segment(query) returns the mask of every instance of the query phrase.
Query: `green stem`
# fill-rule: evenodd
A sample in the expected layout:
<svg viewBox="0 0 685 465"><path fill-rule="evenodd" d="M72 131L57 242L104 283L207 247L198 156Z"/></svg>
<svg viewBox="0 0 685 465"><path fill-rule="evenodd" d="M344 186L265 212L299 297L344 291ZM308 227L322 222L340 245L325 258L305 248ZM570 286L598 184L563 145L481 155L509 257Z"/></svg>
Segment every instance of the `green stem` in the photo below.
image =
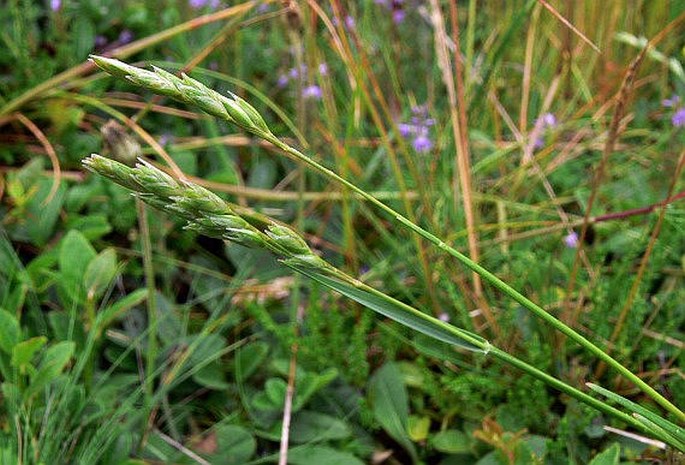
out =
<svg viewBox="0 0 685 465"><path fill-rule="evenodd" d="M654 434L654 432L648 431L644 425L631 416L579 390L519 359L496 347L491 346L489 354L503 362L517 368L581 402L618 419L634 427L650 434Z"/></svg>
<svg viewBox="0 0 685 465"><path fill-rule="evenodd" d="M495 275L449 245L439 238L411 221L401 214L350 182L280 140L272 134L267 134L262 137L282 150L288 155L297 160L302 162L331 179L335 180L388 214L400 223L454 257L471 270L477 273L486 281L562 333L583 347L599 359L603 361L632 382L664 408L682 421L685 421L685 414L679 409L645 382L619 362L583 336L530 300Z"/></svg>
<svg viewBox="0 0 685 465"><path fill-rule="evenodd" d="M544 372L522 360L492 345L488 342L478 337L474 337L462 330L422 312L389 296L378 290L354 279L337 269L332 269L331 272L340 279L345 281L388 302L392 305L399 306L408 312L424 320L431 325L451 333L478 348L484 353L494 357L506 364L513 366L587 405L616 418L636 428L649 433L654 434L646 429L644 425L628 414L619 410Z"/></svg>
<svg viewBox="0 0 685 465"><path fill-rule="evenodd" d="M157 352L157 325L156 302L156 291L154 273L154 268L152 260L152 248L150 238L150 232L145 205L142 200L136 197L136 204L138 212L144 272L148 296L147 301L147 307L148 323L145 372L145 381L146 406L149 415L153 408L154 386L154 376L156 364Z"/></svg>

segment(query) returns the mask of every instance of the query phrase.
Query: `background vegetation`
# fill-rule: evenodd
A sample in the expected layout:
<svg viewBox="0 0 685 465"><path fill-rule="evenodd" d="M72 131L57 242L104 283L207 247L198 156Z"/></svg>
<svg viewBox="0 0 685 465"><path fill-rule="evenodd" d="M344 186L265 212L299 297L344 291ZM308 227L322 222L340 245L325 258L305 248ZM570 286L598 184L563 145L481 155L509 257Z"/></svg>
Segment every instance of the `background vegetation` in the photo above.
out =
<svg viewBox="0 0 685 465"><path fill-rule="evenodd" d="M0 464L277 463L286 436L288 464L386 464L678 463L679 455L624 432L625 426L483 355L443 348L288 271L267 254L201 236L165 214L145 207L121 187L82 171L79 161L93 151L127 162L138 154L244 205L293 225L324 258L398 299L483 336L543 370L578 387L590 380L644 405L651 405L634 387L430 245L400 230L385 215L262 143L191 108L151 95L97 71L86 59L91 52L188 73L218 91L238 93L261 111L272 131L452 244L600 345L679 406L685 405L684 347L685 343L685 224L683 168L685 5L678 1L624 2L467 1L191 2L9 1L0 8L0 401Z"/></svg>

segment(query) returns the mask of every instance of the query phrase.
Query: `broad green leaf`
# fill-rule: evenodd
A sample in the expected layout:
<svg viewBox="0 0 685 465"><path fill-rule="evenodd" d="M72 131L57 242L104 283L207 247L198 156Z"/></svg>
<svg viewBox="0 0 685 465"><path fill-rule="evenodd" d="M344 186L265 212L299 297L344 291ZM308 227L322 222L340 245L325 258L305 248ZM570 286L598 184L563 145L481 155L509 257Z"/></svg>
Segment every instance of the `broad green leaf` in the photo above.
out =
<svg viewBox="0 0 685 465"><path fill-rule="evenodd" d="M73 355L75 350L75 343L68 341L62 341L51 346L47 349L39 367L39 369L48 371L56 376L57 374L61 373Z"/></svg>
<svg viewBox="0 0 685 465"><path fill-rule="evenodd" d="M482 353L488 353L490 346L488 341L473 333L452 326L392 298L370 288L366 289L356 287L339 279L286 261L281 261L286 265L325 286L332 289L373 310L410 328L444 342L469 350Z"/></svg>
<svg viewBox="0 0 685 465"><path fill-rule="evenodd" d="M91 20L86 15L77 15L74 22L71 27L72 33L70 35L73 41L72 50L73 55L78 62L84 59L92 52L95 43L96 29Z"/></svg>
<svg viewBox="0 0 685 465"><path fill-rule="evenodd" d="M471 440L464 432L454 429L439 431L438 433L431 437L430 442L435 449L441 452L452 454L465 454L470 452Z"/></svg>
<svg viewBox="0 0 685 465"><path fill-rule="evenodd" d="M236 425L219 425L214 430L217 442L217 452L211 456L215 459L211 463L219 463L227 465L241 465L249 461L256 451L256 442L254 438L247 429Z"/></svg>
<svg viewBox="0 0 685 465"><path fill-rule="evenodd" d="M292 419L290 434L290 440L294 443L305 443L328 440L339 440L350 436L351 432L347 424L343 421L332 416L317 412L304 410L295 414Z"/></svg>
<svg viewBox="0 0 685 465"><path fill-rule="evenodd" d="M269 346L264 342L258 340L238 349L235 360L236 369L235 369L237 381L243 381L250 377L263 362L269 350Z"/></svg>
<svg viewBox="0 0 685 465"><path fill-rule="evenodd" d="M291 449L288 453L288 464L293 465L365 465L362 461L350 453L339 451L330 447L313 445L308 445Z"/></svg>
<svg viewBox="0 0 685 465"><path fill-rule="evenodd" d="M195 382L206 388L217 390L223 390L230 387L229 383L226 381L226 377L221 363L217 360L214 360L193 373L192 378Z"/></svg>
<svg viewBox="0 0 685 465"><path fill-rule="evenodd" d="M112 227L108 220L106 215L102 214L94 214L92 215L71 217L67 223L66 228L80 231L87 240L92 241L99 239L112 231Z"/></svg>
<svg viewBox="0 0 685 465"><path fill-rule="evenodd" d="M16 317L11 313L4 309L0 308L0 349L11 355L13 347L20 341L21 333L19 323Z"/></svg>
<svg viewBox="0 0 685 465"><path fill-rule="evenodd" d="M113 304L107 307L98 314L98 318L97 325L100 330L106 329L113 321L127 311L146 300L148 293L147 289L137 289L119 300Z"/></svg>
<svg viewBox="0 0 685 465"><path fill-rule="evenodd" d="M589 465L618 465L620 458L620 447L618 443L614 443L602 452L596 455Z"/></svg>
<svg viewBox="0 0 685 465"><path fill-rule="evenodd" d="M85 272L84 284L88 298L91 299L100 297L114 278L116 274L117 270L116 252L111 248L107 248L101 252L90 261Z"/></svg>
<svg viewBox="0 0 685 465"><path fill-rule="evenodd" d="M96 252L87 239L79 232L75 230L70 230L62 240L60 247L59 260L59 265L61 277L61 283L64 290L71 299L78 300L83 294L84 289L83 281L88 265L96 256Z"/></svg>
<svg viewBox="0 0 685 465"><path fill-rule="evenodd" d="M298 387L296 390L292 408L294 413L298 411L307 404L311 397L316 393L332 382L338 375L338 371L334 368L330 368L319 374L308 373L301 377L297 378Z"/></svg>
<svg viewBox="0 0 685 465"><path fill-rule="evenodd" d="M413 462L417 462L417 456L415 448L408 435L408 425L409 411L408 396L401 373L396 364L392 363L387 363L375 372L369 383L369 394L372 404L373 413L376 419L390 436L407 450L412 458Z"/></svg>
<svg viewBox="0 0 685 465"><path fill-rule="evenodd" d="M62 341L50 346L45 352L36 372L31 381L30 390L29 394L37 392L57 378L64 370L74 354L75 344L70 341Z"/></svg>
<svg viewBox="0 0 685 465"><path fill-rule="evenodd" d="M43 336L34 337L21 342L15 345L12 350L12 355L11 364L15 367L20 367L24 365L29 364L35 355L47 342L47 338Z"/></svg>
<svg viewBox="0 0 685 465"><path fill-rule="evenodd" d="M407 429L410 439L415 442L422 442L426 440L428 436L430 430L431 422L430 417L426 416L422 416L410 415L408 421L408 425Z"/></svg>
<svg viewBox="0 0 685 465"><path fill-rule="evenodd" d="M283 405L286 394L287 388L287 383L283 379L279 378L271 378L266 381L265 388L265 392L268 398L274 406Z"/></svg>
<svg viewBox="0 0 685 465"><path fill-rule="evenodd" d="M45 201L49 198L53 183L52 179L46 178L42 178L36 183L37 191L31 198L27 205L27 213L26 232L32 243L38 246L44 246L52 236L59 216L66 192L66 188L61 184L50 201L46 205Z"/></svg>

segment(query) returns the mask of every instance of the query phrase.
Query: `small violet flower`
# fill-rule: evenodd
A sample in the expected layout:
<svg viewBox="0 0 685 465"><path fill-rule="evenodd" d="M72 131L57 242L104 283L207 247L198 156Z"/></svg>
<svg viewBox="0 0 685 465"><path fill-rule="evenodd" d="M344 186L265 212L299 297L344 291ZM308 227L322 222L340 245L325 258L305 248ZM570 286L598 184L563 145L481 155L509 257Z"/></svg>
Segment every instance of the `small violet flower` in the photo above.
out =
<svg viewBox="0 0 685 465"><path fill-rule="evenodd" d="M430 151L433 146L432 142L424 132L412 140L412 145L415 151L419 153L426 153Z"/></svg>
<svg viewBox="0 0 685 465"><path fill-rule="evenodd" d="M95 46L100 49L106 46L108 42L107 38L105 36L101 35L97 35L95 38Z"/></svg>
<svg viewBox="0 0 685 465"><path fill-rule="evenodd" d="M198 9L203 7L206 5L207 1L208 0L189 0L189 6L194 9Z"/></svg>
<svg viewBox="0 0 685 465"><path fill-rule="evenodd" d="M354 29L356 26L356 22L353 16L347 15L345 19L345 23L346 27L350 30Z"/></svg>
<svg viewBox="0 0 685 465"><path fill-rule="evenodd" d="M122 45L130 43L133 39L134 37L133 33L129 30L127 29L123 29L125 30L122 30L118 38L118 42Z"/></svg>
<svg viewBox="0 0 685 465"><path fill-rule="evenodd" d="M277 86L280 88L285 88L291 80L296 80L302 77L302 79L306 79L307 75L307 66L303 64L299 69L294 67L288 70L287 73L281 73L277 79ZM321 96L321 89L315 85L311 85L304 88L303 95L308 98L314 98L319 99ZM319 75L324 76L328 75L328 65L325 63L320 63L317 68Z"/></svg>
<svg viewBox="0 0 685 465"><path fill-rule="evenodd" d="M391 16L394 23L399 24L403 22L406 16L406 11L404 8L404 0L375 0L376 4L384 7L391 12Z"/></svg>
<svg viewBox="0 0 685 465"><path fill-rule="evenodd" d="M412 146L417 153L428 153L433 147L433 143L429 136L429 128L435 124L435 120L428 117L428 112L426 106L417 106L412 109L413 116L410 123L398 123L398 130L401 136L406 139L412 138Z"/></svg>
<svg viewBox="0 0 685 465"><path fill-rule="evenodd" d="M305 99L312 99L319 100L321 99L323 94L321 88L317 85L310 85L306 87L303 90L302 94Z"/></svg>
<svg viewBox="0 0 685 465"><path fill-rule="evenodd" d="M537 135L534 143L532 148L537 149L544 147L544 134L550 129L557 127L558 123L556 116L552 113L549 112L539 116L535 122L535 127L534 131Z"/></svg>
<svg viewBox="0 0 685 465"><path fill-rule="evenodd" d="M680 101L680 97L679 96L674 94L670 99L666 99L662 101L662 106L670 108L674 108L678 106Z"/></svg>
<svg viewBox="0 0 685 465"><path fill-rule="evenodd" d="M394 11L393 9L392 17L393 21L395 24L399 24L403 22L406 16L406 14L405 10L401 9L395 9Z"/></svg>
<svg viewBox="0 0 685 465"><path fill-rule="evenodd" d="M553 128L557 126L557 121L555 115L551 113L545 113L540 117L542 124L543 129L549 128Z"/></svg>
<svg viewBox="0 0 685 465"><path fill-rule="evenodd" d="M356 26L356 20L351 15L347 15L344 19L344 23L345 27L349 30L353 30ZM331 21L333 25L333 26L337 26L341 23L340 22L338 18L334 16Z"/></svg>
<svg viewBox="0 0 685 465"><path fill-rule="evenodd" d="M685 106L681 105L681 100L679 96L674 94L670 99L666 99L662 101L662 106L668 108L672 108L674 112L671 117L671 121L672 125L676 128L683 127L685 126Z"/></svg>
<svg viewBox="0 0 685 465"><path fill-rule="evenodd" d="M577 233L573 231L572 232L565 236L563 240L564 243L566 247L571 248L577 248L577 247L579 243L579 238Z"/></svg>
<svg viewBox="0 0 685 465"><path fill-rule="evenodd" d="M277 85L279 88L283 88L286 87L289 81L289 79L288 75L284 74L280 74L277 81Z"/></svg>
<svg viewBox="0 0 685 465"><path fill-rule="evenodd" d="M681 127L685 126L685 107L681 107L674 113L671 119L672 123L674 127Z"/></svg>
<svg viewBox="0 0 685 465"><path fill-rule="evenodd" d="M50 9L54 12L60 10L62 2L60 1L62 0L51 0L50 3Z"/></svg>

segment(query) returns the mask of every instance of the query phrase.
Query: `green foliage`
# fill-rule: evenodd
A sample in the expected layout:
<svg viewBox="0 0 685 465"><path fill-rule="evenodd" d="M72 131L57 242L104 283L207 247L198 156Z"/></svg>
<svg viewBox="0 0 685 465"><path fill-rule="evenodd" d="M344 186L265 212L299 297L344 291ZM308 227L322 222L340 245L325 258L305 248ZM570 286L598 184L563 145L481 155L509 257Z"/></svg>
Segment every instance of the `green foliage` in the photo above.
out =
<svg viewBox="0 0 685 465"><path fill-rule="evenodd" d="M649 459L677 463L682 457L603 430L604 425L646 435L635 427L587 407L531 377L410 331L309 280L291 280L269 255L200 236L171 215L147 210L148 226L142 226L138 201L115 183L79 172L81 158L96 151L112 155L99 130L111 117L120 121L147 159L163 160L142 133L158 141L185 174L207 180L222 199L270 216L302 233L315 254L398 301L464 329L578 388L589 380L608 388L607 401L638 414L636 421L677 443L681 425L609 370L602 371L596 359L487 284L479 298L468 271L425 242L422 247L366 201L278 155L276 150L169 99L136 94L131 82L109 79L83 65L89 53L112 55L141 66L152 61L172 73L183 68L192 78L173 79L187 90L215 89L230 107L232 119L257 134L266 129L433 233L461 252L469 249L451 109L465 107L470 159L480 263L557 317L577 310L576 327L682 409L685 404L683 365L685 223L681 196L670 201L652 248L661 208L634 212L667 199L684 136L671 119L682 106L664 107L661 100L683 95L681 42L677 27L664 34L636 71L637 85L629 94L616 143L599 182L582 261L562 242L570 227L580 233L625 71L644 45L684 12L679 2L585 2L558 12L601 49L599 55L538 2L458 2L455 19L448 2L439 2L450 43L453 18L459 25L465 105L451 106L435 48L439 42L432 2L318 1L319 11L300 1L297 12L282 12L277 1L218 18L209 3L197 11L187 2L76 2L63 1L55 12L46 3L10 0L0 8L0 355L0 464L22 464L277 463L291 358L296 360L288 462L296 464L423 463L427 464L642 463ZM420 105L434 122L426 130L434 148L420 154L397 125L409 123ZM523 161L537 122L548 111L558 119L531 152L533 164ZM295 252L303 244L272 229ZM321 87L322 99L304 96L312 84ZM58 174L44 139L53 147L63 177ZM627 316L614 341L612 335L624 308ZM341 289L366 304L368 294ZM45 139L20 120L19 114L35 124ZM479 319L490 308L495 324ZM264 118L256 122L245 100ZM200 456L192 460L178 445ZM568 285L577 264L576 285ZM398 8L405 20L393 21Z"/></svg>

